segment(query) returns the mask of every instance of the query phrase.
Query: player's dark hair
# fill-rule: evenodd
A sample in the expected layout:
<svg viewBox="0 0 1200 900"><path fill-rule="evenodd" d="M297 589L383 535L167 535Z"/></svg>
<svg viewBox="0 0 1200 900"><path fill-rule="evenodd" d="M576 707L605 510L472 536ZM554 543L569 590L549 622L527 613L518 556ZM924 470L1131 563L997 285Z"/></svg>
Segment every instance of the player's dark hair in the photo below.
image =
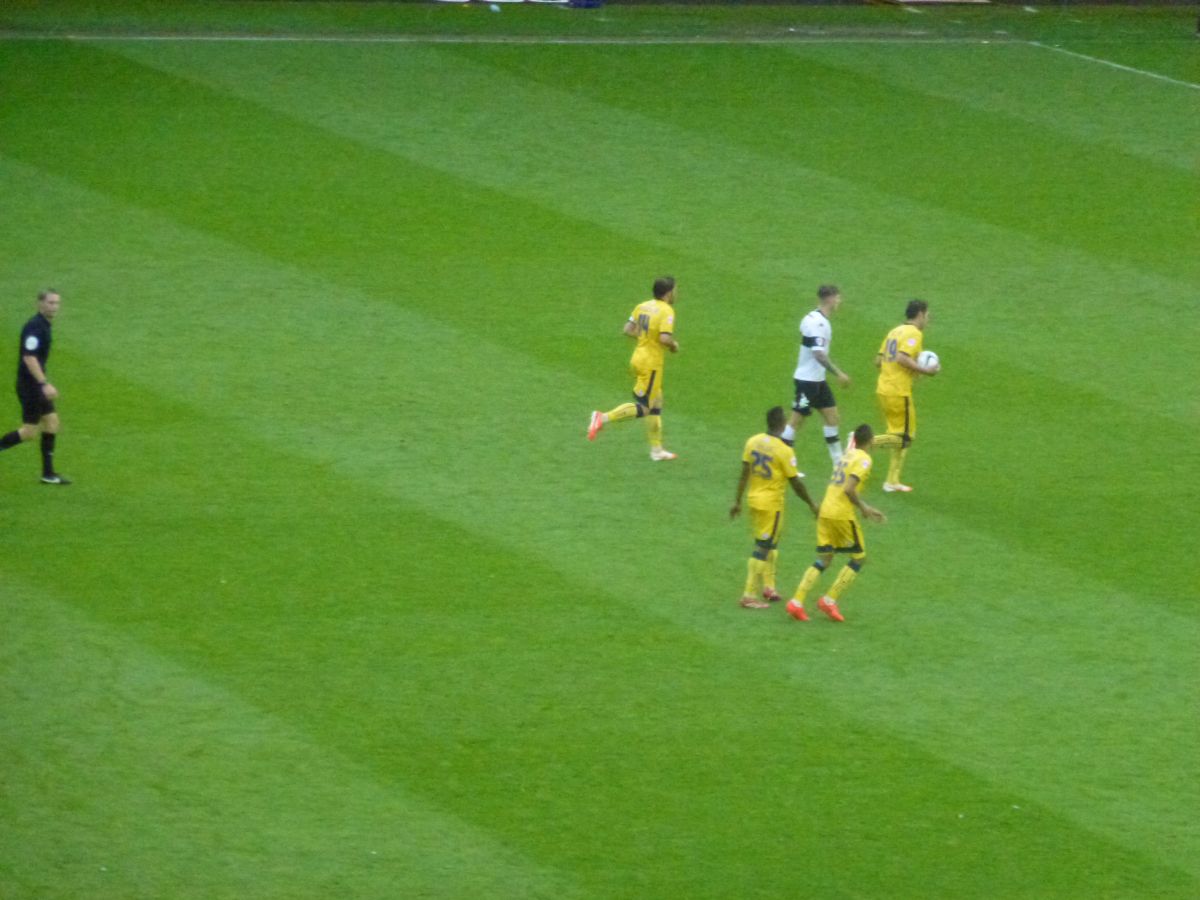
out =
<svg viewBox="0 0 1200 900"><path fill-rule="evenodd" d="M766 414L766 421L769 432L782 430L785 424L785 413L783 407L779 406L775 406L768 410Z"/></svg>
<svg viewBox="0 0 1200 900"><path fill-rule="evenodd" d="M920 299L912 299L907 302L905 313L905 317L910 320L915 318L928 309L928 303Z"/></svg>
<svg viewBox="0 0 1200 900"><path fill-rule="evenodd" d="M840 294L840 290L836 285L828 284L822 284L817 291L817 295L820 300L824 300L830 297L835 296Z"/></svg>
<svg viewBox="0 0 1200 900"><path fill-rule="evenodd" d="M670 276L664 276L655 280L653 287L653 296L657 299L662 299L668 295L675 287L676 282L674 278Z"/></svg>
<svg viewBox="0 0 1200 900"><path fill-rule="evenodd" d="M860 447L867 445L873 440L874 433L870 425L865 423L860 425L854 430L854 434L856 445Z"/></svg>
<svg viewBox="0 0 1200 900"><path fill-rule="evenodd" d="M59 293L57 289L51 287L38 291L37 298L38 302L43 302L49 295L58 295Z"/></svg>

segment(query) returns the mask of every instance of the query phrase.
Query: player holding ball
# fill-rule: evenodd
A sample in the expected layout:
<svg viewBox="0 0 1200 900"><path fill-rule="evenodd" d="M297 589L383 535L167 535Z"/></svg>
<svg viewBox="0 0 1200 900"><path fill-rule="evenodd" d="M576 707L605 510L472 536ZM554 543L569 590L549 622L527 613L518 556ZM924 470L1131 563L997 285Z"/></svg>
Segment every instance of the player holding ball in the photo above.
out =
<svg viewBox="0 0 1200 900"><path fill-rule="evenodd" d="M883 492L912 492L912 487L901 482L901 473L908 450L916 435L916 414L912 396L914 381L918 375L934 376L941 370L937 355L929 351L923 352L924 332L930 320L928 302L913 298L907 303L904 323L890 330L884 339L874 361L879 371L876 393L886 424L887 434L876 436L874 446L891 449L891 458L887 476L882 486Z"/></svg>

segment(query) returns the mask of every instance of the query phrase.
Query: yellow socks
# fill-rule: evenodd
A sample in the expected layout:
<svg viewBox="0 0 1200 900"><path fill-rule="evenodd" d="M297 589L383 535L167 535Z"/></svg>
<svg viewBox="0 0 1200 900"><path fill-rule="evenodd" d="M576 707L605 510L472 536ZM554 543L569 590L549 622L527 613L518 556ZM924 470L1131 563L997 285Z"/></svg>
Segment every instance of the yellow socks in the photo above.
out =
<svg viewBox="0 0 1200 900"><path fill-rule="evenodd" d="M899 483L902 468L908 448L904 446L904 437L899 434L887 433L889 434L876 435L873 440L873 446L882 449L891 449L891 455L886 483L891 484Z"/></svg>
<svg viewBox="0 0 1200 900"><path fill-rule="evenodd" d="M793 599L802 604L806 596L818 580L824 569L814 564L809 567L805 572L801 581L794 592Z"/></svg>
<svg viewBox="0 0 1200 900"><path fill-rule="evenodd" d="M637 404L631 402L623 404L604 414L605 418L607 422L617 422L637 417L638 413L638 408Z"/></svg>
<svg viewBox="0 0 1200 900"><path fill-rule="evenodd" d="M748 597L756 597L758 585L764 574L764 570L767 565L766 561L751 557L748 561L748 573L747 578L743 592L743 596Z"/></svg>
<svg viewBox="0 0 1200 900"><path fill-rule="evenodd" d="M637 417L644 414L636 403L624 403L604 414L607 423L619 422ZM656 449L662 449L662 429L661 416L645 414L647 433L651 448Z"/></svg>
<svg viewBox="0 0 1200 900"><path fill-rule="evenodd" d="M850 586L857 576L859 567L855 565L854 561L850 561L841 571L831 587L826 594L831 600L837 601L845 590Z"/></svg>
<svg viewBox="0 0 1200 900"><path fill-rule="evenodd" d="M776 585L776 567L778 551L773 548L768 555L763 572L762 580L764 590L774 590Z"/></svg>
<svg viewBox="0 0 1200 900"><path fill-rule="evenodd" d="M661 415L655 415L651 414L646 416L647 432L650 445L652 449L662 449L662 428Z"/></svg>
<svg viewBox="0 0 1200 900"><path fill-rule="evenodd" d="M903 447L902 449L893 449L887 478L887 482L891 484L896 484L900 482L901 472L908 449Z"/></svg>

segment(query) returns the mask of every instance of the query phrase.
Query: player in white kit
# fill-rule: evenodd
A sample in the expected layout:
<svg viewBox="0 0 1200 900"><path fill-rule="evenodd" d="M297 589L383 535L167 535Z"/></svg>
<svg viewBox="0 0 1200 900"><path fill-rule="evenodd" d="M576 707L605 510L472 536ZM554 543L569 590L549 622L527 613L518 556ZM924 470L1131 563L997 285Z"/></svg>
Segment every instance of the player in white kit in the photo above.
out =
<svg viewBox="0 0 1200 900"><path fill-rule="evenodd" d="M801 343L797 367L794 373L795 397L789 422L781 437L789 445L794 443L795 435L814 409L820 412L824 421L823 433L834 467L840 461L843 451L839 436L839 415L834 396L826 377L831 373L842 387L850 386L851 379L830 359L831 327L830 318L840 305L842 299L839 289L833 285L822 285L817 292L819 307L808 313L800 323Z"/></svg>

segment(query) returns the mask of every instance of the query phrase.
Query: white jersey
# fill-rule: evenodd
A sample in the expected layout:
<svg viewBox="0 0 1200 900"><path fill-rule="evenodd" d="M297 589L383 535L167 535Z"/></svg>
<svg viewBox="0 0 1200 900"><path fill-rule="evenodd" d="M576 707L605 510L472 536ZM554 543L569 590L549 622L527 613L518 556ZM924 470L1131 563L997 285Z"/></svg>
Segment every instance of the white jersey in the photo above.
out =
<svg viewBox="0 0 1200 900"><path fill-rule="evenodd" d="M826 370L816 358L813 351L820 348L828 356L831 339L831 322L820 310L813 310L804 317L800 323L801 343L798 362L794 375L795 379L803 381L824 381L826 377Z"/></svg>

